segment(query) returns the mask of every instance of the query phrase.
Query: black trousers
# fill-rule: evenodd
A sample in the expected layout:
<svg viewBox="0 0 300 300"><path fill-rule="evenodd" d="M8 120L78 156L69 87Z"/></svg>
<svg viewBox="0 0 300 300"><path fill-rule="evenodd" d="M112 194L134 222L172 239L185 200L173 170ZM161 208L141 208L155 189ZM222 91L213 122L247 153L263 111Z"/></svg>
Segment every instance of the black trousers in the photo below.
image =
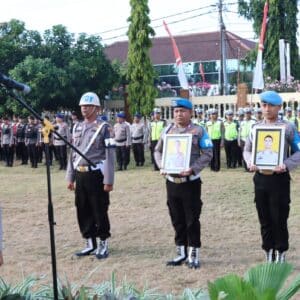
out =
<svg viewBox="0 0 300 300"><path fill-rule="evenodd" d="M116 146L116 158L119 169L126 168L130 161L130 147L122 146Z"/></svg>
<svg viewBox="0 0 300 300"><path fill-rule="evenodd" d="M28 163L28 152L24 142L18 142L16 148L16 150L17 158L21 160L23 165Z"/></svg>
<svg viewBox="0 0 300 300"><path fill-rule="evenodd" d="M288 250L289 246L288 240L289 236L287 223L290 207L290 176L288 172L271 175L263 175L257 172L254 177L255 199L256 207L260 224L262 241L262 248L267 251L271 249L278 250L281 252Z"/></svg>
<svg viewBox="0 0 300 300"><path fill-rule="evenodd" d="M158 167L154 158L154 151L156 146L158 142L157 140L155 141L151 141L150 146L151 157L151 161L154 166L154 170L159 170L159 167Z"/></svg>
<svg viewBox="0 0 300 300"><path fill-rule="evenodd" d="M13 166L14 153L14 149L15 149L14 145L10 146L9 144L4 144L3 147L4 154L6 165L7 166Z"/></svg>
<svg viewBox="0 0 300 300"><path fill-rule="evenodd" d="M58 160L59 160L60 168L61 169L66 169L67 165L67 147L66 145L62 145L60 146L55 146L56 151Z"/></svg>
<svg viewBox="0 0 300 300"><path fill-rule="evenodd" d="M213 146L213 157L210 164L211 170L215 171L219 171L220 169L220 157L221 143L221 139L214 139L216 140L212 140Z"/></svg>
<svg viewBox="0 0 300 300"><path fill-rule="evenodd" d="M28 155L31 163L31 167L32 167L36 168L38 163L38 155L37 148L36 144L29 144L27 145Z"/></svg>
<svg viewBox="0 0 300 300"><path fill-rule="evenodd" d="M246 171L248 171L248 167L246 162L243 157L243 154L245 145L245 141L240 141L240 147L242 155L242 165Z"/></svg>
<svg viewBox="0 0 300 300"><path fill-rule="evenodd" d="M225 150L227 167L230 168L235 168L237 165L237 157L238 147L237 140L229 141L225 140L224 142L224 146Z"/></svg>
<svg viewBox="0 0 300 300"><path fill-rule="evenodd" d="M83 238L88 238L99 237L104 240L110 237L110 224L108 215L109 201L109 193L104 191L103 176L99 169L95 171L85 172L76 172L75 177L76 186L75 191L75 203L77 210L77 218L81 234L82 234Z"/></svg>
<svg viewBox="0 0 300 300"><path fill-rule="evenodd" d="M201 182L199 178L195 180L179 184L174 183L167 180L166 184L167 192L167 203L172 223L175 230L175 244L179 246L201 247L200 232L200 217L202 205L201 196Z"/></svg>
<svg viewBox="0 0 300 300"><path fill-rule="evenodd" d="M142 143L132 143L132 148L134 156L134 159L136 163L136 165L143 165L145 161L144 152L144 144Z"/></svg>

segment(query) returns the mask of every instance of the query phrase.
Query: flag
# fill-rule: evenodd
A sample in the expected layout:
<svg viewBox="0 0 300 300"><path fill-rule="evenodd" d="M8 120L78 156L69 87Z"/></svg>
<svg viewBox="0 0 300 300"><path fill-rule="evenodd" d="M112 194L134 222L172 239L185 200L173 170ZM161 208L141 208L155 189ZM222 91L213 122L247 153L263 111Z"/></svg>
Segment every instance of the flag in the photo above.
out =
<svg viewBox="0 0 300 300"><path fill-rule="evenodd" d="M183 66L181 58L176 42L169 29L165 21L163 21L163 24L168 34L171 39L173 48L174 55L176 60L176 65L178 69L178 76L180 84L180 85L183 89L187 89L189 88L188 83L186 76L184 72Z"/></svg>
<svg viewBox="0 0 300 300"><path fill-rule="evenodd" d="M252 87L255 89L263 89L264 87L263 71L262 60L262 55L264 48L264 42L266 30L267 23L268 7L268 2L265 2L263 20L261 28L259 43L257 57L256 65L254 70Z"/></svg>
<svg viewBox="0 0 300 300"><path fill-rule="evenodd" d="M202 82L205 82L205 75L203 66L201 62L200 62L199 66L199 70L202 78Z"/></svg>

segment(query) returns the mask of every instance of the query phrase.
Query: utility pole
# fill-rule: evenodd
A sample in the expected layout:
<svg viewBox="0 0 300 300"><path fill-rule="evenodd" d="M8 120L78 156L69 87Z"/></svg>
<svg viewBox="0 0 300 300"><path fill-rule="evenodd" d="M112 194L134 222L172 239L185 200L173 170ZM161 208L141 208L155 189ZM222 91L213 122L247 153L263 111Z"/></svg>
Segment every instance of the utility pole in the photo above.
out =
<svg viewBox="0 0 300 300"><path fill-rule="evenodd" d="M226 62L226 53L225 55L226 49L225 38L226 32L226 28L224 24L222 15L223 5L223 0L219 0L218 9L219 7L219 14L220 34L220 94L222 95L227 94L227 85L228 87L227 81Z"/></svg>

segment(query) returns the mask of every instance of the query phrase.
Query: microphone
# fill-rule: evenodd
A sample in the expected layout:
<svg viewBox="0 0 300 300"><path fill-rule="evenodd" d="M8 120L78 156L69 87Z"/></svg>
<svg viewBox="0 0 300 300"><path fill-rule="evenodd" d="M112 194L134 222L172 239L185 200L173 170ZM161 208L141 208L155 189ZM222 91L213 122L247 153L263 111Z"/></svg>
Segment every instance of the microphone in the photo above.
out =
<svg viewBox="0 0 300 300"><path fill-rule="evenodd" d="M14 89L23 92L24 94L28 94L29 93L31 89L28 85L21 83L18 82L8 77L1 73L0 74L0 84L3 84L6 88L10 89Z"/></svg>

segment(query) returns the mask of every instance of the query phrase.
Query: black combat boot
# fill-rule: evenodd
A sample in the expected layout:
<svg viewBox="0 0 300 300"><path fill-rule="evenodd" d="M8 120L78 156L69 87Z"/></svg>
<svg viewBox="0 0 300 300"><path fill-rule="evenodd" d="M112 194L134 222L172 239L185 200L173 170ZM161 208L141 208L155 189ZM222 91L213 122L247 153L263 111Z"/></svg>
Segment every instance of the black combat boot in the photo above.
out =
<svg viewBox="0 0 300 300"><path fill-rule="evenodd" d="M266 262L268 263L271 263L275 261L275 253L273 249L269 249L271 250L265 251Z"/></svg>
<svg viewBox="0 0 300 300"><path fill-rule="evenodd" d="M102 240L100 239L95 255L96 255L96 258L101 259L107 258L109 254L108 249L108 240L106 239L107 240Z"/></svg>
<svg viewBox="0 0 300 300"><path fill-rule="evenodd" d="M177 256L171 260L166 263L167 266L178 266L182 264L185 260L187 256L186 255L186 247L184 246L176 246L176 252Z"/></svg>
<svg viewBox="0 0 300 300"><path fill-rule="evenodd" d="M188 257L186 261L187 266L192 269L194 268L195 269L200 268L200 263L199 256L200 248L193 247L189 247L188 253Z"/></svg>
<svg viewBox="0 0 300 300"><path fill-rule="evenodd" d="M284 256L286 256L285 252L281 252L277 250L275 252L275 263L285 263L286 259L286 257Z"/></svg>
<svg viewBox="0 0 300 300"><path fill-rule="evenodd" d="M86 239L86 247L82 250L80 252L76 252L75 255L79 257L84 256L90 255L96 248L97 247L96 240L95 238L90 238Z"/></svg>

